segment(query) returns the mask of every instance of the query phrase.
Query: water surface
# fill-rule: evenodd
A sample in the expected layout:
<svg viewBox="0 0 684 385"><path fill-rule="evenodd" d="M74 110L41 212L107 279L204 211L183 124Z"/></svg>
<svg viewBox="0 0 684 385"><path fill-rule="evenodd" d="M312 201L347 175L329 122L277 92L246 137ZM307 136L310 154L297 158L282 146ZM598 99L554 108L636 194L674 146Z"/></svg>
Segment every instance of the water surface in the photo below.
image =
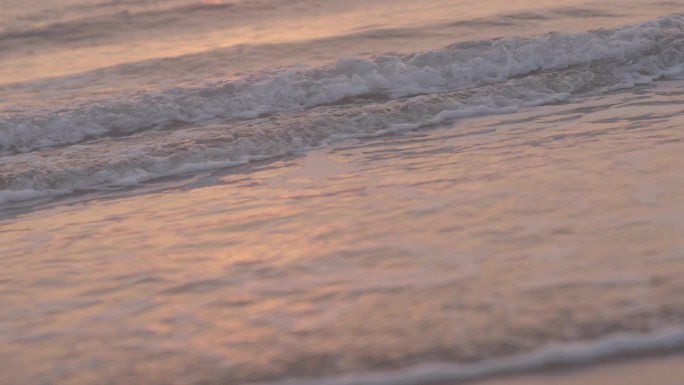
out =
<svg viewBox="0 0 684 385"><path fill-rule="evenodd" d="M684 46L682 2L627 6L620 3L496 1L351 2L257 0L233 2L24 2L4 1L1 23L0 132L0 382L4 384L422 384L466 381L498 375L679 350L684 346L684 176L681 172Z"/></svg>

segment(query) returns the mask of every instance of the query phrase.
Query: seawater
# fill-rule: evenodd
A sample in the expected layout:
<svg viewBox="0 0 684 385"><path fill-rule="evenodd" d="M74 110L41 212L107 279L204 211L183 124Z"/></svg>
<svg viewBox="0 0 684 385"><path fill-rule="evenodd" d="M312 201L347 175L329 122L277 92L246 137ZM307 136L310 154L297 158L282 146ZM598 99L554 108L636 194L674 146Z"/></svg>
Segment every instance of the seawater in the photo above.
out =
<svg viewBox="0 0 684 385"><path fill-rule="evenodd" d="M4 384L424 384L440 381L468 381L490 376L680 349L683 344L684 181L680 168L684 54L684 18L680 2L654 4L484 1L478 8L465 1L344 2L256 0L252 1L22 2L5 1L0 19L0 237L0 381Z"/></svg>

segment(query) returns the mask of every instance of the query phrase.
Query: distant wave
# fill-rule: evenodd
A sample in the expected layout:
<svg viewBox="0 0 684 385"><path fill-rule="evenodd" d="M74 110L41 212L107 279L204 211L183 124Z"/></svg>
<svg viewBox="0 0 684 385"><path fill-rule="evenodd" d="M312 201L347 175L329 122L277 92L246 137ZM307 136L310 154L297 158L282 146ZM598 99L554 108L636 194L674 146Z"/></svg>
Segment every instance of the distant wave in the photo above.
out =
<svg viewBox="0 0 684 385"><path fill-rule="evenodd" d="M519 107L564 101L573 95L632 86L663 78L677 78L684 74L684 15L672 15L638 25L612 30L599 30L578 34L553 33L533 38L512 38L461 43L442 49L408 55L384 55L371 58L342 58L330 66L272 70L211 86L169 89L128 98L111 99L45 113L21 114L0 117L0 203L43 195L61 194L106 185L130 185L161 176L238 164L318 147L341 138L370 136L436 124L466 116L515 111Z"/></svg>
<svg viewBox="0 0 684 385"><path fill-rule="evenodd" d="M233 7L235 3L203 3L185 4L168 1L166 3L138 1L108 1L88 4L65 4L57 11L26 15L18 20L14 20L6 25L0 26L0 41L5 49L10 48L17 43L21 44L32 39L40 39L56 45L96 37L106 37L113 38L117 35L128 32L132 29L143 29L162 25L179 16L191 17L195 15L206 18L207 14L211 13L221 9ZM78 17L62 19L58 17L71 14L79 15Z"/></svg>

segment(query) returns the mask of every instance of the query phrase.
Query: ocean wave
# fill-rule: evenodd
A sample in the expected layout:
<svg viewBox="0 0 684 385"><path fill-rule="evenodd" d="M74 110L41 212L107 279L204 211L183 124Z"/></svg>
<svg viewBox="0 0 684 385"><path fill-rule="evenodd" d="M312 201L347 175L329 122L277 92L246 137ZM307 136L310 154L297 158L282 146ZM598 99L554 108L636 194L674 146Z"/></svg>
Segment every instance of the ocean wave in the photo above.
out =
<svg viewBox="0 0 684 385"><path fill-rule="evenodd" d="M73 144L108 136L120 136L158 128L178 122L195 123L213 120L250 119L270 114L301 110L337 103L348 98L376 95L391 99L398 99L414 95L442 93L478 87L540 72L558 70L582 65L599 70L612 65L616 84L629 84L674 73L684 60L684 15L672 15L638 25L612 30L599 30L578 34L553 33L533 38L511 38L461 43L442 49L408 55L383 55L370 58L341 58L333 65L311 68L289 68L262 72L232 81L200 87L175 88L125 98L121 97L38 114L24 113L0 117L0 154L7 155L49 147Z"/></svg>
<svg viewBox="0 0 684 385"><path fill-rule="evenodd" d="M339 60L334 65L316 68L277 70L214 86L198 88L179 88L142 96L134 100L115 100L35 116L19 115L3 118L0 124L0 147L5 155L0 158L0 204L16 201L109 187L129 186L160 177L231 166L320 147L340 139L366 137L439 124L464 117L515 111L521 107L563 102L574 95L604 91L665 78L681 77L684 72L684 16L673 15L636 26L576 34L551 34L537 38L509 39L463 43L440 50L404 56L380 56L370 59L348 58Z"/></svg>

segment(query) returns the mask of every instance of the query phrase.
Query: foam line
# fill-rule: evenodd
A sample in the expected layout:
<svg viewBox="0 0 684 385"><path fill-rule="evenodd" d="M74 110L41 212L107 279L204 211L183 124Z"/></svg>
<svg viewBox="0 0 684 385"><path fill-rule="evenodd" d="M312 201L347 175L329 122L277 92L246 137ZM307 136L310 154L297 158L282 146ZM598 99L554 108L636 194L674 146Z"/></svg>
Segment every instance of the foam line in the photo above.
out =
<svg viewBox="0 0 684 385"><path fill-rule="evenodd" d="M684 348L684 328L670 328L646 334L617 334L593 341L570 343L545 347L532 352L509 357L487 360L470 364L457 365L444 363L427 363L392 371L353 374L313 379L301 378L252 385L423 385L433 383L456 383L477 380L490 377L544 369L558 366L569 367L590 364L605 360L619 358L623 356L668 351Z"/></svg>
<svg viewBox="0 0 684 385"><path fill-rule="evenodd" d="M330 105L351 97L378 96L394 99L420 94L433 94L484 86L543 71L553 71L579 66L589 66L598 70L610 67L616 78L615 85L645 82L657 76L680 76L684 53L684 15L671 15L638 25L612 30L599 30L576 34L552 33L534 38L510 38L461 43L442 49L407 55L383 55L370 58L342 58L332 65L309 68L295 68L265 71L242 79L202 87L176 88L118 99L93 101L79 106L65 106L51 112L19 113L15 115L0 116L0 154L22 153L48 147L79 143L105 136L122 136L178 122L195 123L215 119L250 119L272 113L303 110L318 106Z"/></svg>

